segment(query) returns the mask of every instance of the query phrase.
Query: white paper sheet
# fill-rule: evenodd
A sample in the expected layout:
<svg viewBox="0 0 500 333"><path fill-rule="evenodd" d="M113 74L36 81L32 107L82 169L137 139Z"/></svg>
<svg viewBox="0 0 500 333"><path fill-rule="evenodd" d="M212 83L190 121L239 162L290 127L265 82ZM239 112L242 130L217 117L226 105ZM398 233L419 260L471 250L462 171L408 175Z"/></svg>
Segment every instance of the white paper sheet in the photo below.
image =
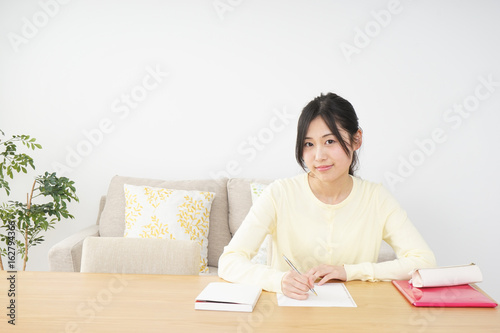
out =
<svg viewBox="0 0 500 333"><path fill-rule="evenodd" d="M318 295L317 296L310 292L309 296L307 300L296 300L279 293L277 293L278 306L312 307L357 307L357 306L347 289L343 283L327 283L321 286L315 285L314 288Z"/></svg>

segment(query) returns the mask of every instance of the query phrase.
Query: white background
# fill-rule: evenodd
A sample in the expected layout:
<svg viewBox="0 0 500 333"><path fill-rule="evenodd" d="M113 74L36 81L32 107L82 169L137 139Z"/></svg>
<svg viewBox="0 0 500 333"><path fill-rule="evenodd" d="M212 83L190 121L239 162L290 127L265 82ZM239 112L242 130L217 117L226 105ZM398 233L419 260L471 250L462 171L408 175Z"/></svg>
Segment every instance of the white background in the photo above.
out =
<svg viewBox="0 0 500 333"><path fill-rule="evenodd" d="M59 1L52 0L28 1L0 0L0 128L8 134L30 134L44 147L34 153L37 171L17 176L11 184L13 191L10 199L23 200L36 174L56 170L75 181L80 201L70 206L75 219L60 222L42 245L32 248L27 270L49 270L47 254L52 245L77 231L95 223L99 201L114 174L163 179L201 179L219 176L272 178L289 177L301 172L294 159L296 120L304 105L322 92L333 91L349 100L357 111L364 134L359 177L384 183L400 202L435 253L440 265L477 263L483 271L484 281L479 286L500 301L498 278L500 181L497 172L500 166L498 154L500 112L500 3L496 1L289 1L236 0L174 1ZM153 84L147 70L161 72L155 89L140 88L144 79ZM137 97L133 109L120 101L127 95ZM439 142L429 143L435 130L441 133ZM401 176L397 182L388 181L388 174ZM104 121L106 133L95 132ZM493 82L486 87L481 80Z"/></svg>

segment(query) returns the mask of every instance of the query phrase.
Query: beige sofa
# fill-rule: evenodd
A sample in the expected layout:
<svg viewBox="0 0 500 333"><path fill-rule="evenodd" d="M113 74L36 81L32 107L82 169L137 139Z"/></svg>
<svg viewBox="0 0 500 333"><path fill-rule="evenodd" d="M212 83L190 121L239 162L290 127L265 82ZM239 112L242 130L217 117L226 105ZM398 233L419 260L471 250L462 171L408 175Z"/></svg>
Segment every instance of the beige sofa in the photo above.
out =
<svg viewBox="0 0 500 333"><path fill-rule="evenodd" d="M114 176L111 181L106 195L101 198L96 224L86 228L54 245L49 252L50 271L60 271L77 272L81 271L82 249L84 241L87 237L123 237L125 226L125 207L124 184L158 187L181 190L193 190L215 192L216 195L211 208L208 241L208 264L210 274L217 274L218 259L247 214L252 204L250 185L253 182L264 184L269 184L270 180L256 179L244 179L240 178L222 179L173 181L128 177ZM379 255L379 262L395 258L393 250L384 242Z"/></svg>

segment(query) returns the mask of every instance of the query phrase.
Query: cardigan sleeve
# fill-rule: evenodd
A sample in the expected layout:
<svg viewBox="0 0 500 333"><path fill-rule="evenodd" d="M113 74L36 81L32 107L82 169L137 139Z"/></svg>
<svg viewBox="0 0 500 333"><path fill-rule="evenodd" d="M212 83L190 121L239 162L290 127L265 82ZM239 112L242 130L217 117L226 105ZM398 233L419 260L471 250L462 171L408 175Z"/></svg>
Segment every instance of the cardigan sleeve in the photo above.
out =
<svg viewBox="0 0 500 333"><path fill-rule="evenodd" d="M392 247L396 254L397 259L389 261L377 263L363 263L348 265L344 265L347 275L347 280L360 280L369 281L409 279L412 271L418 268L434 267L437 264L433 253L419 232L411 222L408 217L406 212L402 209L394 197L384 188L380 185L378 199L378 205L380 208L380 220L383 225L383 239Z"/></svg>
<svg viewBox="0 0 500 333"><path fill-rule="evenodd" d="M252 263L251 259L257 252L267 234L272 234L276 225L276 207L275 202L271 194L272 184L266 188L250 210L248 214L235 234L219 259L218 273L221 278L230 282L251 284L260 286L262 289L273 292L281 292L281 281L285 273L266 265Z"/></svg>

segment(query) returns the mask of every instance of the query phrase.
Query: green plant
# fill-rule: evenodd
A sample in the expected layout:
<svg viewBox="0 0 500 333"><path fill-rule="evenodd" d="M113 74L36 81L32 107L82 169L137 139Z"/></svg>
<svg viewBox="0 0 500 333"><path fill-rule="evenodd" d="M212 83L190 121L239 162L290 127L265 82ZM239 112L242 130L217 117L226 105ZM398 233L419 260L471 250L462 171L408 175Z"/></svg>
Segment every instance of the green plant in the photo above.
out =
<svg viewBox="0 0 500 333"><path fill-rule="evenodd" d="M4 270L2 258L7 256L10 270L15 267L14 261L18 252L23 258L23 270L25 270L30 248L44 242L44 236L40 233L54 228L56 223L64 218L74 218L68 211L67 204L73 200L78 201L73 181L65 177L57 177L56 173L45 173L36 177L26 198L26 202L14 201L3 202L0 208L0 230L6 230L0 233L0 240L5 246L0 248L0 269ZM10 190L9 178L13 179L15 173L27 173L29 167L35 169L34 161L28 154L18 152L18 145L21 144L32 150L43 148L40 144L36 143L36 139L26 135L14 135L10 140L0 140L0 189L4 189L7 195L10 196ZM38 197L45 197L42 203L36 203L32 200ZM4 132L0 130L1 135L5 136Z"/></svg>

